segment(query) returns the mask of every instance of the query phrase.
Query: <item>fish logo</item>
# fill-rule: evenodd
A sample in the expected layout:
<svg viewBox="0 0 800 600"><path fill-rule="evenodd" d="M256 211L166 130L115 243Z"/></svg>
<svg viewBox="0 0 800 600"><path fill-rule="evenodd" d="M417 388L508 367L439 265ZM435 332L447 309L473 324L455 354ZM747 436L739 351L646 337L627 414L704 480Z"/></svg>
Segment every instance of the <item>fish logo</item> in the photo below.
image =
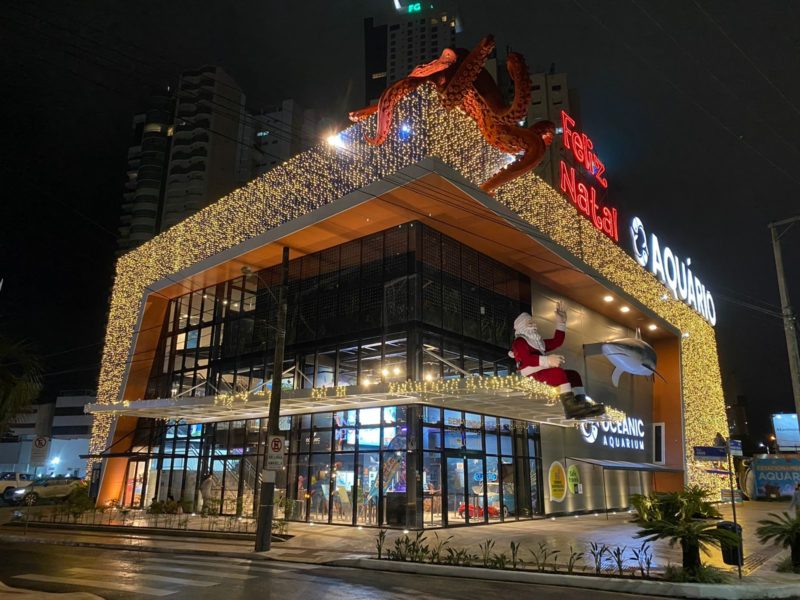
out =
<svg viewBox="0 0 800 600"><path fill-rule="evenodd" d="M649 250L646 233L642 222L639 217L634 217L631 223L630 231L633 242L633 249L636 260L641 266L646 267L649 262Z"/></svg>
<svg viewBox="0 0 800 600"><path fill-rule="evenodd" d="M584 422L580 424L579 428L582 436L586 442L591 444L595 442L597 439L599 431L599 426L595 423L590 423Z"/></svg>

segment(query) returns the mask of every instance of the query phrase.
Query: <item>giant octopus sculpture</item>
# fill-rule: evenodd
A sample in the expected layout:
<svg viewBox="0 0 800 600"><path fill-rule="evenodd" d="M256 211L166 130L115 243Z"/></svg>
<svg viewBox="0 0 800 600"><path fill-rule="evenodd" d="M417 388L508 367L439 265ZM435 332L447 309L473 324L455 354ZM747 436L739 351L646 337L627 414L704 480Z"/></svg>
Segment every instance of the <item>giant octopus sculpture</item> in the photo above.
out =
<svg viewBox="0 0 800 600"><path fill-rule="evenodd" d="M510 52L505 65L514 84L514 96L510 105L506 105L495 81L483 66L495 47L493 35L486 35L471 52L462 48L444 50L438 59L417 67L405 78L394 83L383 92L377 104L350 113L350 120L358 122L378 112L377 132L374 138L364 137L371 145L380 145L385 141L390 131L394 109L400 100L423 84L430 82L434 85L445 110L460 108L474 120L488 143L503 152L517 156L513 161L482 184L481 188L488 193L533 169L540 163L555 134L555 125L550 121L540 121L527 128L519 124L526 116L531 97L531 82L524 59L520 54Z"/></svg>

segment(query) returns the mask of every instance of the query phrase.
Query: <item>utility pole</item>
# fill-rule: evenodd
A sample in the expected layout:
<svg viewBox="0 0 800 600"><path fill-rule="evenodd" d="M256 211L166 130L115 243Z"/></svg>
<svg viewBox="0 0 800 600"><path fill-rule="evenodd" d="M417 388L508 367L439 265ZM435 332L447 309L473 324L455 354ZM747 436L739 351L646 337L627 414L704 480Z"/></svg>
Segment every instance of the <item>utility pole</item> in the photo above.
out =
<svg viewBox="0 0 800 600"><path fill-rule="evenodd" d="M277 299L278 307L272 381L267 428L267 441L268 447L272 438L280 435L279 423L282 379L286 333L288 280L289 276L289 248L284 246L281 273L281 283ZM256 538L255 551L260 552L269 550L271 546L271 536L274 511L274 503L276 476L276 471L268 467L263 472L260 494Z"/></svg>
<svg viewBox="0 0 800 600"><path fill-rule="evenodd" d="M796 319L791 306L784 270L780 239L795 223L800 222L800 215L768 224L771 234L776 267L784 326L790 369L795 407L796 413L800 419L800 353L798 349L798 343L796 325Z"/></svg>

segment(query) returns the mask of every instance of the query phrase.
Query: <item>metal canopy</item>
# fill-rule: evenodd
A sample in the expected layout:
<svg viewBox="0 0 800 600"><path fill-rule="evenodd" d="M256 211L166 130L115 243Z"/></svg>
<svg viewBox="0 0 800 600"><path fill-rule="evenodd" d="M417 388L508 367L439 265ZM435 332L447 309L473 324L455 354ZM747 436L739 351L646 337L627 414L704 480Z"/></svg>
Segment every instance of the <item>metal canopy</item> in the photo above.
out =
<svg viewBox="0 0 800 600"><path fill-rule="evenodd" d="M414 391L392 392L387 383L367 386L349 386L345 388L319 388L312 390L289 390L282 392L281 415L293 415L407 404L422 404L495 416L567 427L574 427L577 422L564 419L562 407L545 399L532 399L526 392L510 388L468 390L462 385L448 391ZM89 404L85 409L88 413L172 420L184 420L189 423L202 423L267 417L269 409L269 395L253 393L237 395L233 398L228 394L133 401L111 404Z"/></svg>
<svg viewBox="0 0 800 600"><path fill-rule="evenodd" d="M640 471L663 472L682 472L682 469L651 463L643 463L624 461L597 459L586 458L568 457L567 460L586 463L601 467L606 470Z"/></svg>

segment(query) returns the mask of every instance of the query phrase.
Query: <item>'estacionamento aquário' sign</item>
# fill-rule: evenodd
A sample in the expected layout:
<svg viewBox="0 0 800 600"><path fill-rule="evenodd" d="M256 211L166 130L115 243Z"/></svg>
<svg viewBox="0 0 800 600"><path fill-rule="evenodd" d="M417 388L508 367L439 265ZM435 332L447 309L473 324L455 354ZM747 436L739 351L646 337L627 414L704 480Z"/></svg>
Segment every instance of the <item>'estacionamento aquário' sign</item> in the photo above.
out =
<svg viewBox="0 0 800 600"><path fill-rule="evenodd" d="M756 495L760 498L766 498L791 497L797 484L800 483L800 458L796 457L769 457L754 459L751 466L755 479Z"/></svg>
<svg viewBox="0 0 800 600"><path fill-rule="evenodd" d="M697 276L691 272L691 258L682 259L668 246L662 244L657 236L653 232L648 236L643 223L639 217L634 217L631 222L630 229L634 257L641 266L648 269L663 283L671 290L675 298L679 299L695 310L713 327L716 323L716 309L712 295L705 287Z"/></svg>

